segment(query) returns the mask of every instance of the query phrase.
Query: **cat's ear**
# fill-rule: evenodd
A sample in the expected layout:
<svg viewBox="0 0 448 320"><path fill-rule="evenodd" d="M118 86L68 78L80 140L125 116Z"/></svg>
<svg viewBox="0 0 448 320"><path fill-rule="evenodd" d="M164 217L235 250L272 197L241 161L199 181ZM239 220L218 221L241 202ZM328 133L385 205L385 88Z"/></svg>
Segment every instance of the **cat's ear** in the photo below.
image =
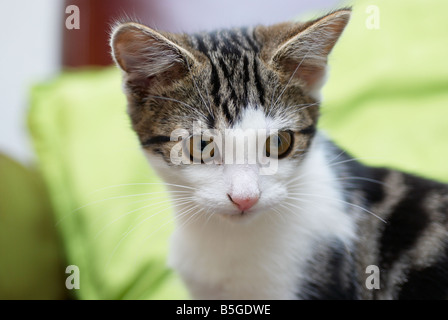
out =
<svg viewBox="0 0 448 320"><path fill-rule="evenodd" d="M351 13L351 9L343 9L304 24L298 24L286 25L281 32L280 38L284 41L279 43L270 56L270 63L285 74L289 78L290 77L301 80L302 84L311 92L318 91L324 83L326 71L327 58L346 26L350 18Z"/></svg>
<svg viewBox="0 0 448 320"><path fill-rule="evenodd" d="M117 65L126 73L128 81L146 84L155 77L160 76L159 78L171 81L179 78L185 75L188 71L189 67L195 63L195 58L185 49L158 32L138 23L125 23L113 28L110 44L112 51L112 55Z"/></svg>

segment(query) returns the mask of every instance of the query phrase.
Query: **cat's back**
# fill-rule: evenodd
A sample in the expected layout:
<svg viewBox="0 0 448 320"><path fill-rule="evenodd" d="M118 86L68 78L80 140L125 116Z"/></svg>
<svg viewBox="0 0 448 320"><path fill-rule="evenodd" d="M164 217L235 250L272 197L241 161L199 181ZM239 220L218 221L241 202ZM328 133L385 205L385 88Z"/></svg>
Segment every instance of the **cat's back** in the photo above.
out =
<svg viewBox="0 0 448 320"><path fill-rule="evenodd" d="M448 299L448 185L443 183L391 169L366 167L346 157L344 165L344 169L340 171L340 180L347 180L346 187L349 195L347 200L352 204L363 208L359 221L358 255L357 259L360 281L365 281L370 273L368 266L376 266L379 273L379 289L367 289L365 285L362 294L363 298L386 299Z"/></svg>

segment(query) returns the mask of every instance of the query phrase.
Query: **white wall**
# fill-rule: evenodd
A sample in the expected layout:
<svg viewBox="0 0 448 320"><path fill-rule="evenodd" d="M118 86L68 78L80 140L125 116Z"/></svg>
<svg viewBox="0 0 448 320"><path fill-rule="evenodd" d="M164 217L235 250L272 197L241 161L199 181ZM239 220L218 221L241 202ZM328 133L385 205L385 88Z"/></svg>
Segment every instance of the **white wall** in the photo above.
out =
<svg viewBox="0 0 448 320"><path fill-rule="evenodd" d="M24 162L29 162L33 157L26 127L26 113L28 106L28 95L30 86L34 83L47 79L58 72L60 63L59 53L60 43L60 34L63 15L62 5L63 1L59 0L17 0L11 1L1 0L0 23L0 151Z"/></svg>
<svg viewBox="0 0 448 320"><path fill-rule="evenodd" d="M231 27L250 26L260 24L271 24L286 21L296 18L301 15L315 11L318 13L325 13L337 7L341 0L232 0L162 0L164 1L155 0L157 13L157 21L145 21L160 30L179 32L195 32L226 27Z"/></svg>

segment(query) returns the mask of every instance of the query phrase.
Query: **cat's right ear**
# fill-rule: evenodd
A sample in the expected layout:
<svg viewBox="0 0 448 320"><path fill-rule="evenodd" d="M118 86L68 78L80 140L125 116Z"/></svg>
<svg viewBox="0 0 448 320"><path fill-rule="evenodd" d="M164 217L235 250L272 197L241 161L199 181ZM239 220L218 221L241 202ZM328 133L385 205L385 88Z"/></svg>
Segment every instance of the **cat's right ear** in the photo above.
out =
<svg viewBox="0 0 448 320"><path fill-rule="evenodd" d="M326 69L328 56L332 50L350 19L351 12L351 8L347 8L335 11L320 18L304 23L288 23L280 24L265 28L259 28L259 34L265 44L265 60L280 73L286 76L286 81L298 80L305 90L317 97L326 77Z"/></svg>
<svg viewBox="0 0 448 320"><path fill-rule="evenodd" d="M194 64L195 58L186 50L165 36L150 28L140 24L131 22L118 25L113 29L110 43L113 58L116 63L126 74L127 81L135 84L148 85L152 79L157 78L166 81L172 81L180 78L186 75L190 66Z"/></svg>

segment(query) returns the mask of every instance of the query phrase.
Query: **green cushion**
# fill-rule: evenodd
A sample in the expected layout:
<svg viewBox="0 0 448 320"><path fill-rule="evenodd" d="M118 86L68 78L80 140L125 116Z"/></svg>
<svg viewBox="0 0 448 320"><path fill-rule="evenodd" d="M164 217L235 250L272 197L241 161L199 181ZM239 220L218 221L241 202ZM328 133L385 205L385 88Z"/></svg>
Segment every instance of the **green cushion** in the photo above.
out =
<svg viewBox="0 0 448 320"><path fill-rule="evenodd" d="M339 43L330 57L330 76L327 85L324 89L321 125L335 141L369 164L390 166L443 181L448 181L448 166L446 165L448 156L448 58L446 11L448 3L434 0L426 1L415 1L357 0L355 4L353 16ZM379 9L379 29L367 29L371 18L371 12L367 9L373 5Z"/></svg>
<svg viewBox="0 0 448 320"><path fill-rule="evenodd" d="M69 264L77 265L80 270L80 289L76 291L78 297L84 299L143 299L186 298L187 294L178 277L165 267L169 235L172 230L172 213L158 179L145 162L125 111L125 98L121 90L120 72L113 68L99 70L65 72L54 80L35 87L32 91L32 105L29 115L29 124L43 174L49 189L57 221L55 228L61 233ZM445 18L446 4L433 0L424 2L357 1L352 20L330 59L331 71L329 81L324 90L321 127L341 145L365 162L377 165L387 165L435 178L448 181L447 150L448 132L447 117L448 111L448 73L446 37ZM380 10L380 30L370 30L364 25L369 16L365 7L376 4Z"/></svg>
<svg viewBox="0 0 448 320"><path fill-rule="evenodd" d="M55 227L62 235L69 264L79 266L80 289L76 291L77 297L84 299L141 299L186 298L186 293L176 277L165 266L165 256L168 244L168 237L172 230L172 215L163 187L144 159L135 135L131 130L125 109L126 102L121 90L120 74L115 68L75 72L66 72L53 81L35 87L32 91L32 105L29 115L29 124L42 171L48 185L56 215Z"/></svg>

